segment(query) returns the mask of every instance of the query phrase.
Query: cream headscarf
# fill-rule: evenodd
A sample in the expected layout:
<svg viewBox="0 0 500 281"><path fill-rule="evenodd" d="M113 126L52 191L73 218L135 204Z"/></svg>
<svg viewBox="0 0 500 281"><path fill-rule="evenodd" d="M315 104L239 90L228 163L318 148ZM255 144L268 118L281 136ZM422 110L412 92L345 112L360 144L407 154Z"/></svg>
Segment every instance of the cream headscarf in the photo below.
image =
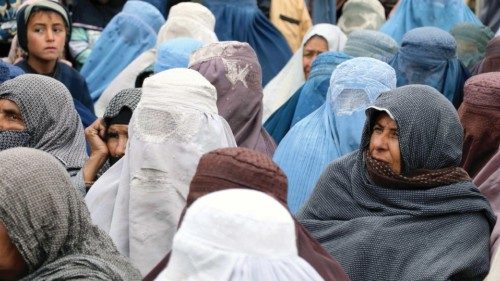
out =
<svg viewBox="0 0 500 281"><path fill-rule="evenodd" d="M132 263L145 275L161 260L165 253L170 251L173 236L177 229L178 220L185 205L191 179L194 174L200 157L205 153L217 148L237 146L230 128L224 119L217 114L216 99L216 89L200 74L193 70L177 68L161 72L145 80L141 99L132 117L129 127L129 139L124 157L109 169L93 186L87 195L86 200L93 222L110 235L121 253L129 257Z"/></svg>
<svg viewBox="0 0 500 281"><path fill-rule="evenodd" d="M318 35L326 39L328 43L329 51L342 51L347 40L346 36L337 26L323 23L315 25L307 32L303 39L301 47L294 54L282 70L265 86L263 102L264 106L263 119L264 123L270 115L284 103L288 100L288 99L305 81L305 76L303 70L302 58L303 54L303 46L313 36Z"/></svg>

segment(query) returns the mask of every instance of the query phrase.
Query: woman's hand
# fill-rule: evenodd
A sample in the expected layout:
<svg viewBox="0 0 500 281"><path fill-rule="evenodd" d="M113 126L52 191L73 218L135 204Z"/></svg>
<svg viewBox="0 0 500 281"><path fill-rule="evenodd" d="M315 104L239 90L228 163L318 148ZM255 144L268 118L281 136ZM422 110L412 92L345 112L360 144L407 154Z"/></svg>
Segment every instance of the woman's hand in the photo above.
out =
<svg viewBox="0 0 500 281"><path fill-rule="evenodd" d="M108 158L109 156L109 151L105 141L106 127L104 122L102 118L98 118L95 122L85 129L85 135L86 139L90 146L91 151L89 158L84 165L83 170L83 176L85 183L85 185L89 187L95 180L97 174Z"/></svg>

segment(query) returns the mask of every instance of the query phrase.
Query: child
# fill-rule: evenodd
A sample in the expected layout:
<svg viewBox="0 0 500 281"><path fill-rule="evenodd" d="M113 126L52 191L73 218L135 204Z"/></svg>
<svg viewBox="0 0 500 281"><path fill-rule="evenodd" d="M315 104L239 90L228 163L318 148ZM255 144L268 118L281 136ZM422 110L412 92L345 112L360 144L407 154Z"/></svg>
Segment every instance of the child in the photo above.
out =
<svg viewBox="0 0 500 281"><path fill-rule="evenodd" d="M23 69L26 73L32 73L46 75L55 78L64 84L69 90L72 96L78 112L85 126L90 125L95 119L93 105L86 82L78 72L66 64L59 61L59 58L62 54L69 39L71 25L67 10L59 3L47 0L36 0L20 9L17 18L17 31L19 44L27 53L27 58L16 65Z"/></svg>

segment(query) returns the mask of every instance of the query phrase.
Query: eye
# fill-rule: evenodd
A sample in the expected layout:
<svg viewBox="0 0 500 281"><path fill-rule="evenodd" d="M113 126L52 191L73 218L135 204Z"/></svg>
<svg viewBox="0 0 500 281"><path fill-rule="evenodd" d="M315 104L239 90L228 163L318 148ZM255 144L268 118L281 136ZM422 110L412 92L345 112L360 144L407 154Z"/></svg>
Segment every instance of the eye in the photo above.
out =
<svg viewBox="0 0 500 281"><path fill-rule="evenodd" d="M375 125L372 130L373 133L379 133L383 132L383 128L381 126L377 125Z"/></svg>
<svg viewBox="0 0 500 281"><path fill-rule="evenodd" d="M114 132L110 132L110 134L109 132L107 136L108 138L109 139L118 139L119 136L118 133Z"/></svg>
<svg viewBox="0 0 500 281"><path fill-rule="evenodd" d="M34 27L34 32L37 33L41 33L45 30L44 29L40 27L36 27L35 29Z"/></svg>
<svg viewBox="0 0 500 281"><path fill-rule="evenodd" d="M60 27L57 27L52 30L56 33L59 33L64 32L64 28Z"/></svg>
<svg viewBox="0 0 500 281"><path fill-rule="evenodd" d="M22 121L21 117L15 114L8 114L7 117L9 120L14 121Z"/></svg>

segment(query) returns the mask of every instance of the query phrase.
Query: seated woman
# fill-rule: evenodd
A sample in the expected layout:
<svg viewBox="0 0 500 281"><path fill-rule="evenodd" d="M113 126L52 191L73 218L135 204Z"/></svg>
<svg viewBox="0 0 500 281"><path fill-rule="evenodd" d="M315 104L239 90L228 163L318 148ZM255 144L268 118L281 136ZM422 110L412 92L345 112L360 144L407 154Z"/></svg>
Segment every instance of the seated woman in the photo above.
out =
<svg viewBox="0 0 500 281"><path fill-rule="evenodd" d="M298 219L327 250L337 258L352 280L481 280L489 271L489 238L495 219L488 201L482 196L465 171L458 167L461 159L463 133L457 113L452 104L435 89L424 85L410 85L382 93L374 104L366 110L367 118L362 135L360 149L330 164L321 176L311 197L298 214Z"/></svg>
<svg viewBox="0 0 500 281"><path fill-rule="evenodd" d="M108 168L119 160L125 154L125 150L128 138L128 127L132 114L140 100L142 91L137 88L133 88L123 90L113 97L108 105L104 114L103 119L96 120L92 125L85 129L85 136L90 146L90 156L83 168L83 176L85 185L88 190L91 187L98 175L104 173Z"/></svg>
<svg viewBox="0 0 500 281"><path fill-rule="evenodd" d="M58 160L46 152L28 148L13 148L0 152L0 243L0 280L78 280L140 280L140 274L126 259L120 255L109 236L92 224L88 211L81 197L73 187L64 168Z"/></svg>

